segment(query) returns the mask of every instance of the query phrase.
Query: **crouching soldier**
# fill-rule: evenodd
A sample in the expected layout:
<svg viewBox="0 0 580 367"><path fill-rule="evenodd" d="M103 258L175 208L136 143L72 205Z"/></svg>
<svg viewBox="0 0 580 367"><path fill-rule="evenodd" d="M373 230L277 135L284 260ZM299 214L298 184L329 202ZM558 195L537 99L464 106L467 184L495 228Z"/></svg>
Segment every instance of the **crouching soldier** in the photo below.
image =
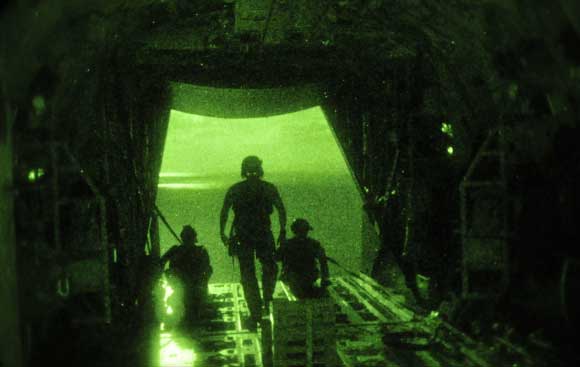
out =
<svg viewBox="0 0 580 367"><path fill-rule="evenodd" d="M181 321L186 325L199 321L203 307L207 301L208 287L209 280L213 270L210 263L210 259L207 250L202 246L197 246L197 233L189 224L183 227L180 235L182 243L172 247L161 257L161 265L163 269L168 261L169 267L167 274L170 279L170 283L176 280L180 283L179 286L183 293L184 319Z"/></svg>
<svg viewBox="0 0 580 367"><path fill-rule="evenodd" d="M319 297L323 295L327 286L329 285L329 274L326 255L324 250L319 241L308 237L308 232L313 229L305 219L299 218L292 223L291 227L294 237L282 243L276 254L276 260L282 262L282 273L281 280L288 285L293 294L299 299ZM315 284L320 277L320 288Z"/></svg>

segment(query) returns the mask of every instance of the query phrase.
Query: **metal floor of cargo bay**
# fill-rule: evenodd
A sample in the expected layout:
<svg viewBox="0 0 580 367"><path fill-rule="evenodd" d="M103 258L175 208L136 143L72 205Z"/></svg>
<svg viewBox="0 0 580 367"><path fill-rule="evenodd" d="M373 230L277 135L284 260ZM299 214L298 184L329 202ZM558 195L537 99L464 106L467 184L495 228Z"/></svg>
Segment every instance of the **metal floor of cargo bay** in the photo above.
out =
<svg viewBox="0 0 580 367"><path fill-rule="evenodd" d="M404 297L393 293L363 274L359 276L334 277L326 299L297 301L283 284L278 282L270 315L265 316L257 332L251 332L243 325L248 312L241 285L237 283L225 283L209 284L210 304L216 311L213 317L201 326L191 330L168 330L168 325L161 323L156 341L154 366L169 367L213 366L228 367L376 367L383 366L418 367L491 366L508 358L517 364L517 356L498 355L483 344L472 339L453 328L440 317L436 311L423 316L404 303ZM176 315L179 310L171 310L171 314Z"/></svg>

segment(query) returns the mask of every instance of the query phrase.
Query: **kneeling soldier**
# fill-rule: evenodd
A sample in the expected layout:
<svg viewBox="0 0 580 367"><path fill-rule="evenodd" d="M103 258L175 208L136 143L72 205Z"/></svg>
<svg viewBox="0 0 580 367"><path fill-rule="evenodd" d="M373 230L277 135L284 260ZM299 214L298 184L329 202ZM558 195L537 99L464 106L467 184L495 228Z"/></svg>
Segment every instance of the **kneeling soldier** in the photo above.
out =
<svg viewBox="0 0 580 367"><path fill-rule="evenodd" d="M329 274L326 255L324 250L319 241L308 237L308 232L313 229L305 219L299 218L292 223L291 227L294 237L282 243L276 254L276 260L282 262L282 273L281 280L288 285L295 296L300 299L318 297L324 294L326 288L329 284ZM316 282L320 276L321 282L321 287L316 286ZM320 268L320 272L317 265L317 261Z"/></svg>

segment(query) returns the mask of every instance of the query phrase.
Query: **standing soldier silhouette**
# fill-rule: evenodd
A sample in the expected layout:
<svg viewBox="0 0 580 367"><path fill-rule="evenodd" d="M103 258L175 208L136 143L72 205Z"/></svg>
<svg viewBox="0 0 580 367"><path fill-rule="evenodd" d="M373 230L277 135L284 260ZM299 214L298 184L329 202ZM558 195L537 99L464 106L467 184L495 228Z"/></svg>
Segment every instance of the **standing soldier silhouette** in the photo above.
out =
<svg viewBox="0 0 580 367"><path fill-rule="evenodd" d="M264 173L262 167L262 162L257 156L248 156L242 161L241 170L241 175L244 180L237 183L229 188L226 194L220 216L220 232L222 241L230 250L230 254L238 257L240 265L241 281L246 299L250 312L249 329L255 329L262 315L261 310L263 305L265 311L269 313L269 307L274 290L277 274L277 266L274 259L275 247L274 237L272 233L270 216L275 206L279 216L280 233L278 239L279 243L285 240L286 216L286 211L278 191L275 185L262 179ZM260 295L258 282L256 276L254 256L258 258L262 267L262 278L263 304ZM230 208L234 211L231 236L224 234Z"/></svg>

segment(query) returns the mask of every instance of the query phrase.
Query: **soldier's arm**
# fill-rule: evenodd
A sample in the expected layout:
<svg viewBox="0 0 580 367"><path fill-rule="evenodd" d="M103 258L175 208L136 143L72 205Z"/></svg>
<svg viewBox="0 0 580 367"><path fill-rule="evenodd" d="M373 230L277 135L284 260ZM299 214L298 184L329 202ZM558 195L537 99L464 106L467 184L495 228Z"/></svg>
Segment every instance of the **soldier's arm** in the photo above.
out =
<svg viewBox="0 0 580 367"><path fill-rule="evenodd" d="M160 259L160 263L161 269L165 269L164 268L166 264L173 256L176 247L174 246L173 245Z"/></svg>
<svg viewBox="0 0 580 367"><path fill-rule="evenodd" d="M278 191L274 186L274 197L273 204L276 209L278 213L279 219L280 230L281 240L285 239L286 228L287 216L285 207Z"/></svg>
<svg viewBox="0 0 580 367"><path fill-rule="evenodd" d="M220 214L220 234L223 244L227 244L228 239L226 235L225 234L225 229L228 218L228 215L229 211L233 204L231 190L228 190L224 199L224 201Z"/></svg>

